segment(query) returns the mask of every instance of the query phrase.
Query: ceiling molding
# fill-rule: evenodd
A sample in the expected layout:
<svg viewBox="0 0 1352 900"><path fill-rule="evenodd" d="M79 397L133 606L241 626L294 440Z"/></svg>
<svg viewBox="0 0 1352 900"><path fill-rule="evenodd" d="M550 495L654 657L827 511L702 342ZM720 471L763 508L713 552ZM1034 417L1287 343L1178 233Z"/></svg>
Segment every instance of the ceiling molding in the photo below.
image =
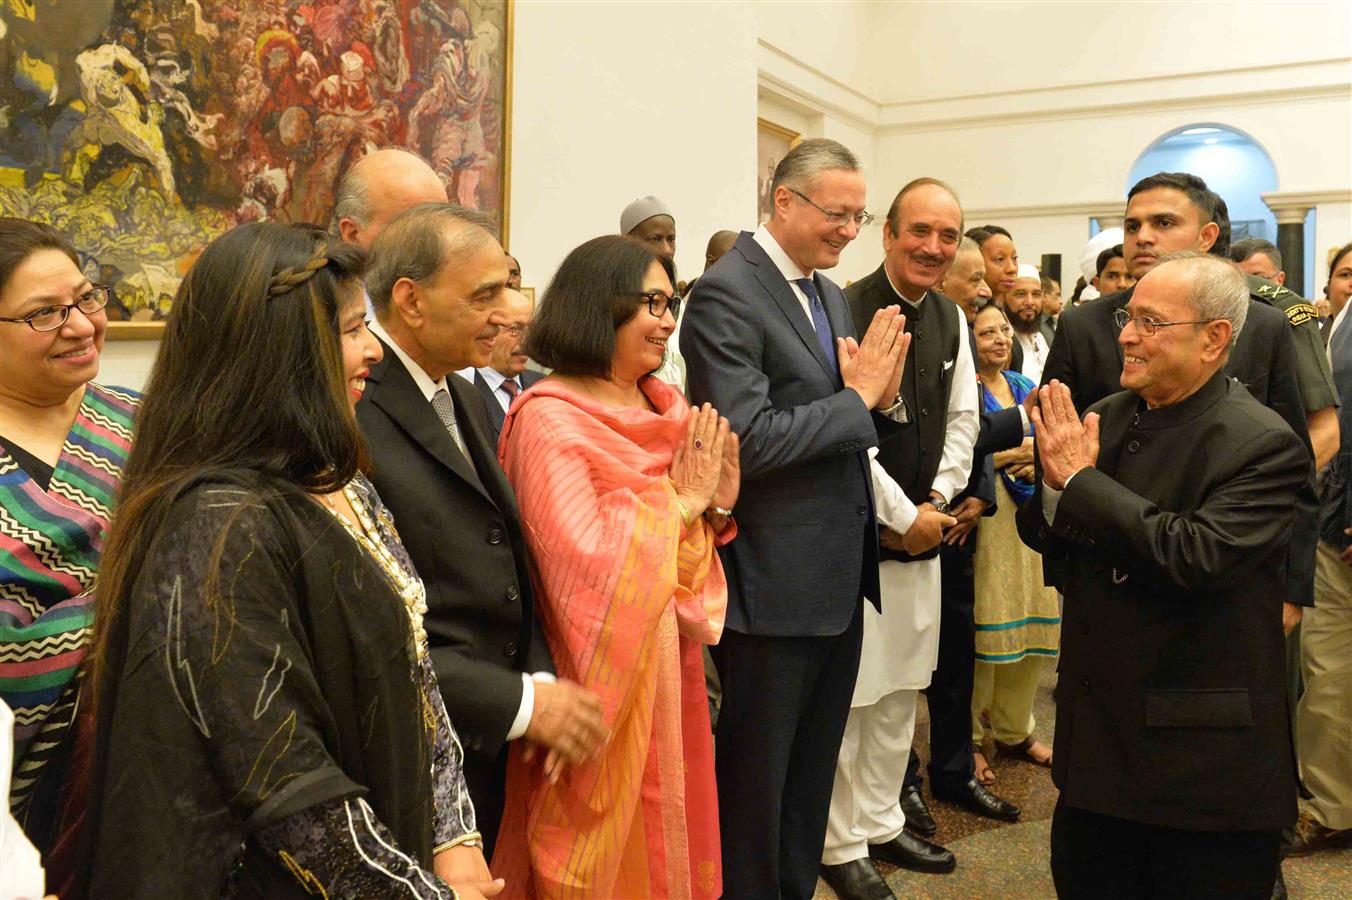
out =
<svg viewBox="0 0 1352 900"><path fill-rule="evenodd" d="M818 96L781 77L761 69L758 72L758 88L774 99L802 108L812 113L826 113L869 134L876 133L878 129L877 117L871 119L857 111Z"/></svg>
<svg viewBox="0 0 1352 900"><path fill-rule="evenodd" d="M1329 69L1335 80L1347 81L1352 75L1352 57L1343 56L1283 63L1197 72L1160 74L1127 79L1113 79L1029 88L1012 89L906 100L874 100L883 110L896 109L910 106L991 100L1019 99L1040 94L1052 95L1091 90L1100 91L1135 87L1142 84L1161 85L1171 82L1185 83L1208 79L1258 76L1271 78L1276 83L1290 83L1290 73L1320 69Z"/></svg>
<svg viewBox="0 0 1352 900"><path fill-rule="evenodd" d="M1082 216L1089 218L1120 220L1125 216L1126 200L1087 202L1082 201L1054 204L1042 204L964 209L964 219L968 221L998 221L1010 219L1075 216Z"/></svg>
<svg viewBox="0 0 1352 900"><path fill-rule="evenodd" d="M1327 99L1346 100L1352 87L1347 84L1320 85L1168 98L1141 99L1115 102L1096 102L1078 106L1002 113L974 112L968 115L929 119L915 122L880 125L875 131L880 135L895 135L1000 125L1037 124L1063 120L1112 117L1134 113L1148 113L1192 109L1210 109L1264 103L1284 103L1298 100Z"/></svg>

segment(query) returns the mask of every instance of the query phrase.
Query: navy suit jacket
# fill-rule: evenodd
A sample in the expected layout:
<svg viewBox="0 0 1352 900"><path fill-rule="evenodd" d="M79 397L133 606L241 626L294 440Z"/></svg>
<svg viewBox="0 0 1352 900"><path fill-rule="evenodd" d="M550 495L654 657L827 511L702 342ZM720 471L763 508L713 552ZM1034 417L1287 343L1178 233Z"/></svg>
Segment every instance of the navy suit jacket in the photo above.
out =
<svg viewBox="0 0 1352 900"><path fill-rule="evenodd" d="M741 438L742 487L736 510L739 536L720 550L729 584L727 627L744 634L775 636L827 636L842 633L851 623L862 596L880 605L877 532L867 449L905 427L867 409L856 392L844 388L838 369L825 356L812 325L788 282L749 232L742 232L732 250L698 279L682 323L681 348L687 367L689 395L694 403L712 402ZM814 280L836 338L855 334L842 290L818 272Z"/></svg>
<svg viewBox="0 0 1352 900"><path fill-rule="evenodd" d="M495 391L476 369L473 378L474 386L483 398L488 418L492 431L493 442L495 448L505 419L505 413ZM527 369L520 374L519 379L523 391L545 377L542 373Z"/></svg>

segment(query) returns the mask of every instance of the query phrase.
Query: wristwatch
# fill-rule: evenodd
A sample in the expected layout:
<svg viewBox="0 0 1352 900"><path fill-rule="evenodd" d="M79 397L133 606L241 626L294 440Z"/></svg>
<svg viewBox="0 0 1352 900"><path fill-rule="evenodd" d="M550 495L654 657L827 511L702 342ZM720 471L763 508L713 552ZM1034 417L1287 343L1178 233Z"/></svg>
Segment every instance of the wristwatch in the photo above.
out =
<svg viewBox="0 0 1352 900"><path fill-rule="evenodd" d="M937 511L945 515L950 515L950 505L947 501L940 497L931 497L928 501Z"/></svg>

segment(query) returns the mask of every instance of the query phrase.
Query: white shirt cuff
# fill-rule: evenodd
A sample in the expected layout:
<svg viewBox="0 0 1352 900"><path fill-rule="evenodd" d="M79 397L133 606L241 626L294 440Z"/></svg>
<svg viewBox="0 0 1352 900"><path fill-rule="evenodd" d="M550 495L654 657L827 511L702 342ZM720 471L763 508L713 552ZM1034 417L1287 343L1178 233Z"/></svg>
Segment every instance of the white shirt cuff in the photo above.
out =
<svg viewBox="0 0 1352 900"><path fill-rule="evenodd" d="M1044 480L1042 484L1042 507L1044 518L1048 525L1054 524L1055 514L1064 489L1059 491L1051 488ZM1078 471L1070 476L1066 481L1065 488L1067 488Z"/></svg>
<svg viewBox="0 0 1352 900"><path fill-rule="evenodd" d="M1024 433L1027 434L1028 430L1030 427L1030 421L1026 407L1021 403L1017 405L1021 419L1022 427Z"/></svg>
<svg viewBox="0 0 1352 900"><path fill-rule="evenodd" d="M526 673L521 673L523 685L521 701L518 711L506 736L506 742L518 739L524 735L528 727L533 714L535 693L534 683L537 681L547 683L553 683L557 680L554 675L548 672Z"/></svg>
<svg viewBox="0 0 1352 900"><path fill-rule="evenodd" d="M1045 521L1049 525L1054 524L1055 515L1062 492L1051 488L1044 480L1042 486L1042 509Z"/></svg>

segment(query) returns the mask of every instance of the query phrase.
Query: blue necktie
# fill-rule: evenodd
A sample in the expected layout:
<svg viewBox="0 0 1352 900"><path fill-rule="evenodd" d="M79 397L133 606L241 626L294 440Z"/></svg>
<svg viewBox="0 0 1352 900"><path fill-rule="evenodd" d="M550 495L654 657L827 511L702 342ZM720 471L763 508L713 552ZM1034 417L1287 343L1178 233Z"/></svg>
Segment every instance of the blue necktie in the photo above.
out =
<svg viewBox="0 0 1352 900"><path fill-rule="evenodd" d="M811 278L804 278L793 281L800 288L808 300L817 337L825 356L833 370L838 364L833 335L830 324L820 297Z"/></svg>

